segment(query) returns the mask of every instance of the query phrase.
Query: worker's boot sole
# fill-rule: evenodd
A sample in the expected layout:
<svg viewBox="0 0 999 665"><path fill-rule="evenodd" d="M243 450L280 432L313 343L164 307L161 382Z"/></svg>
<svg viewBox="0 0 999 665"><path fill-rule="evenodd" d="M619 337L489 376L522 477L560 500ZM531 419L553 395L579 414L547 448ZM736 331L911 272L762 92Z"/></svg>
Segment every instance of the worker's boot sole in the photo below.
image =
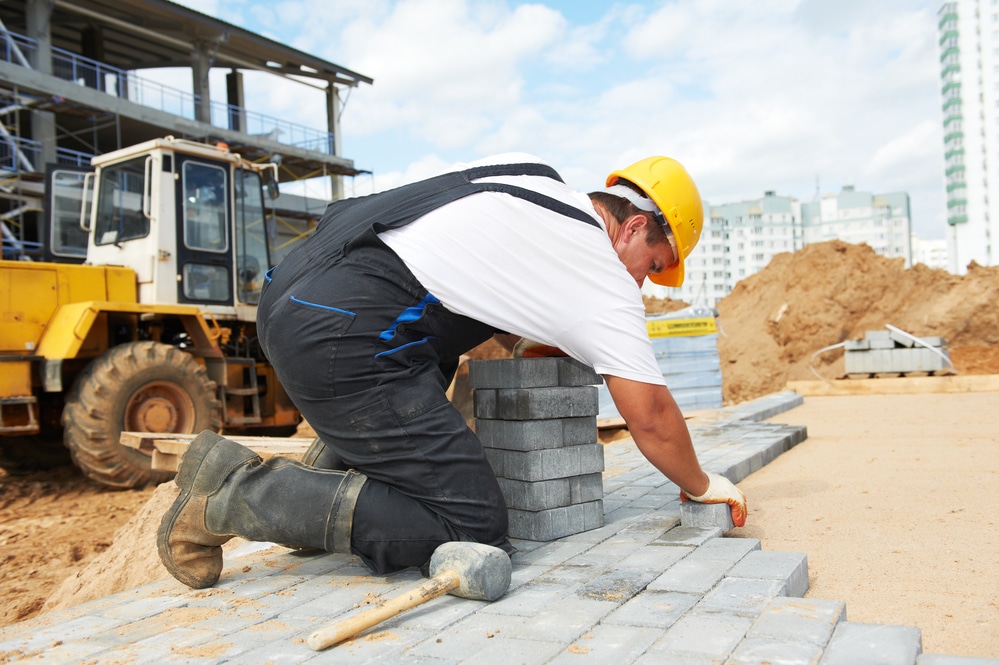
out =
<svg viewBox="0 0 999 665"><path fill-rule="evenodd" d="M194 439L183 456L176 482L182 491L169 510L164 514L157 532L157 548L161 561L171 575L189 587L198 589L212 586L217 582L223 567L222 545L237 534L222 534L211 532L206 523L209 504L235 469L261 459L250 450L207 430Z"/></svg>

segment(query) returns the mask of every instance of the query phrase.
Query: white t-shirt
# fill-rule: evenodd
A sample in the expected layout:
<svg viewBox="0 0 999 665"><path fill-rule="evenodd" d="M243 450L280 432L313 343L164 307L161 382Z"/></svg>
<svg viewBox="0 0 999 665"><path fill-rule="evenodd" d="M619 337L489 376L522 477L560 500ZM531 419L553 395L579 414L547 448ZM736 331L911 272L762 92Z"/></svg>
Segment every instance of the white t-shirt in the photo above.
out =
<svg viewBox="0 0 999 665"><path fill-rule="evenodd" d="M541 176L499 176L481 180L516 185L556 199L589 213L600 226L590 225L508 194L488 192L470 195L437 209L399 229L383 232L380 237L447 310L480 321L497 329L561 348L569 355L593 367L597 373L647 383L665 385L648 336L641 291L615 253L603 222L586 196L555 180ZM460 166L455 170L489 164L543 162L530 154L510 153Z"/></svg>

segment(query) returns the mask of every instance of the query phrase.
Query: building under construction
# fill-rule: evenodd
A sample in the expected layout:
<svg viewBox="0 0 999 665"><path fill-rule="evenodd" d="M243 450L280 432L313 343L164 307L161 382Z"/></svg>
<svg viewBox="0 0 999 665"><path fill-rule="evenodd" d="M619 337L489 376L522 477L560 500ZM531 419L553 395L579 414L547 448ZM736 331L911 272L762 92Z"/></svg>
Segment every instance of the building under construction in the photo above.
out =
<svg viewBox="0 0 999 665"><path fill-rule="evenodd" d="M154 138L172 136L210 144L222 143L252 162L278 162L281 183L329 176L334 199L342 192L342 178L363 173L341 154L339 117L347 91L373 79L166 0L8 0L0 3L0 210L4 258L73 260L72 252L54 256L45 234L52 205L44 199L54 172L88 171L91 157ZM243 72L261 72L325 91L326 126L317 130L253 112L245 107L244 80L262 80ZM272 256L276 261L315 224L324 204L286 193L270 203ZM165 86L142 72L156 68L183 68L190 71L191 92ZM227 69L225 91L210 90L209 71Z"/></svg>

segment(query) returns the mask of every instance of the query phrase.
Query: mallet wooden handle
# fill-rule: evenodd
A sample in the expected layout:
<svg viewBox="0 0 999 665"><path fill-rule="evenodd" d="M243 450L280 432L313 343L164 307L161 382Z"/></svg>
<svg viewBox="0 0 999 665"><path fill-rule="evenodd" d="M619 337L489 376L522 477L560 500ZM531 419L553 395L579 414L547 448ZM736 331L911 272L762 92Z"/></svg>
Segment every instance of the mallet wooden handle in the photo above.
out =
<svg viewBox="0 0 999 665"><path fill-rule="evenodd" d="M392 599L379 606L335 623L331 626L316 631L310 635L307 642L310 648L320 651L354 636L362 631L397 615L402 612L445 594L459 587L460 581L458 574L453 571L445 571L428 580L407 593Z"/></svg>

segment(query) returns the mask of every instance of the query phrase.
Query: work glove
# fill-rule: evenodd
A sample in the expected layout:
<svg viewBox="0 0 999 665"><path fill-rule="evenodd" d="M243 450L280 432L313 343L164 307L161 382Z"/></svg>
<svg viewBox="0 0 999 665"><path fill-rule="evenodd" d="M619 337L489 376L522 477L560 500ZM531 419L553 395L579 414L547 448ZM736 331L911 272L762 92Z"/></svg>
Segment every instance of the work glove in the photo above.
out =
<svg viewBox="0 0 999 665"><path fill-rule="evenodd" d="M564 357L568 356L561 349L525 338L521 338L514 346L512 351L514 358Z"/></svg>
<svg viewBox="0 0 999 665"><path fill-rule="evenodd" d="M709 486L706 492L700 496L691 496L680 490L680 496L682 503L690 500L707 504L728 503L731 507L732 522L738 527L744 526L748 512L746 499L743 493L725 477L714 473L706 473L709 479Z"/></svg>

